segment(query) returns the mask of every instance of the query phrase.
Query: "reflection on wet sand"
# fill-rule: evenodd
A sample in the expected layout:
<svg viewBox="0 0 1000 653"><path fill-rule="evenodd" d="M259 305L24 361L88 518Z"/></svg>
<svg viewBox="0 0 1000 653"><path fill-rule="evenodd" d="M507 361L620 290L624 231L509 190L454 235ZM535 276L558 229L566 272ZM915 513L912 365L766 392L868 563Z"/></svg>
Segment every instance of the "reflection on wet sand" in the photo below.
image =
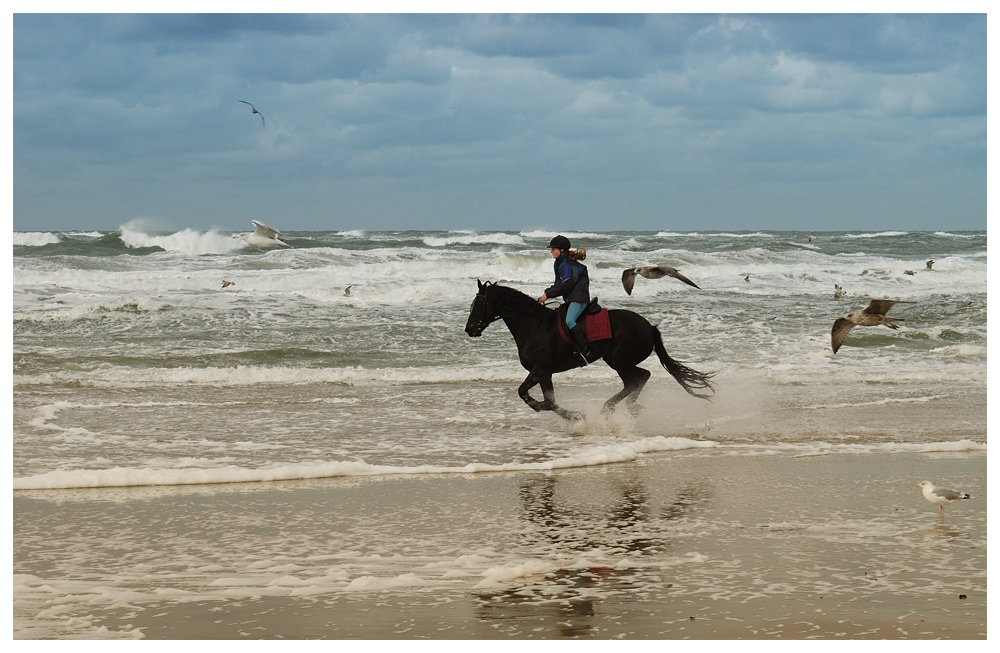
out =
<svg viewBox="0 0 1000 653"><path fill-rule="evenodd" d="M923 537L923 541L932 541L944 538L969 537L969 535L953 526L942 524L938 524L936 527L926 532Z"/></svg>
<svg viewBox="0 0 1000 653"><path fill-rule="evenodd" d="M614 478L608 492L581 493L577 488L569 487L559 494L559 482L565 482L565 475L548 474L526 477L519 486L519 498L523 517L532 528L524 530L522 543L532 550L540 545L555 555L571 551L585 561L589 552L596 561L609 555L628 553L653 556L671 548L670 522L683 519L712 497L709 489L692 483L680 487L672 497L656 507L643 481L638 475ZM642 594L648 590L637 577L629 565L561 569L546 576L544 582L509 588L499 592L479 592L477 616L484 621L498 623L537 622L536 629L563 637L573 637L597 633L593 620L597 606L610 595ZM672 586L655 577L659 592Z"/></svg>

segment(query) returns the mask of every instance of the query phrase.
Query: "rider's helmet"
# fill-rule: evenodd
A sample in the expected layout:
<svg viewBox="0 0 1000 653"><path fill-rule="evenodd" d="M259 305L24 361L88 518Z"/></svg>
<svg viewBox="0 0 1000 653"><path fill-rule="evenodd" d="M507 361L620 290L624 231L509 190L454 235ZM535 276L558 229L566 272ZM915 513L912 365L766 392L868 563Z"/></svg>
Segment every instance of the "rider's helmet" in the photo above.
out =
<svg viewBox="0 0 1000 653"><path fill-rule="evenodd" d="M549 246L549 250L554 248L562 250L569 250L571 246L569 239L561 235L557 235L550 240Z"/></svg>

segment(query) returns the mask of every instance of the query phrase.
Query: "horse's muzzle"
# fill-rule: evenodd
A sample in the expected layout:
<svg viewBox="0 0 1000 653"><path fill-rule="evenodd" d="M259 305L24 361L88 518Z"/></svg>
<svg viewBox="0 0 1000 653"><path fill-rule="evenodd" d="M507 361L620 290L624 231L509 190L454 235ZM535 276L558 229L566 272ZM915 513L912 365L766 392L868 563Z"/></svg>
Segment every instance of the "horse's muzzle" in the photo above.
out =
<svg viewBox="0 0 1000 653"><path fill-rule="evenodd" d="M479 324L468 324L465 329L466 333L471 337L480 337L483 332L483 326Z"/></svg>

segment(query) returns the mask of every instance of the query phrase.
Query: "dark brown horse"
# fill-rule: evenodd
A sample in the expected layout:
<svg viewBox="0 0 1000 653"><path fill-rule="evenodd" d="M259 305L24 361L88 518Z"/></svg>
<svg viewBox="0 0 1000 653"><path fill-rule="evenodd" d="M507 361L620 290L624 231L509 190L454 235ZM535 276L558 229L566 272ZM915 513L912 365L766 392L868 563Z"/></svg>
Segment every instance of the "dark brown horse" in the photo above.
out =
<svg viewBox="0 0 1000 653"><path fill-rule="evenodd" d="M530 373L518 389L519 397L535 411L552 410L566 419L580 419L583 415L562 409L555 402L551 375L578 367L574 347L560 336L558 328L558 311L548 309L536 300L514 289L489 282L479 282L479 290L473 302L465 330L470 337L479 337L487 326L498 319L502 319L515 339L521 364ZM696 393L694 389L706 389L714 392L713 373L701 373L674 360L666 353L659 330L640 315L628 310L609 310L612 338L590 342L590 348L620 375L625 388L606 401L603 412L610 411L624 399L630 412L634 412L636 399L651 375L648 371L637 366L655 350L663 366L690 395L709 400L709 395ZM541 385L544 401L538 402L528 392L536 385Z"/></svg>

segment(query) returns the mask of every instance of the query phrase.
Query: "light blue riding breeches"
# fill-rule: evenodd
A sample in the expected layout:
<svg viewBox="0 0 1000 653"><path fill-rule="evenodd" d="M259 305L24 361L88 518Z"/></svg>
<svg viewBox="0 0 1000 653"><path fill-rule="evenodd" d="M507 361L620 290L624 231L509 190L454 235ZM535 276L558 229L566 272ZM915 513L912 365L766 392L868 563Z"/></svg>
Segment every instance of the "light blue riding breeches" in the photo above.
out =
<svg viewBox="0 0 1000 653"><path fill-rule="evenodd" d="M577 320L586 308L586 304L581 302L570 302L567 310L566 321L567 326L572 330L576 325Z"/></svg>

